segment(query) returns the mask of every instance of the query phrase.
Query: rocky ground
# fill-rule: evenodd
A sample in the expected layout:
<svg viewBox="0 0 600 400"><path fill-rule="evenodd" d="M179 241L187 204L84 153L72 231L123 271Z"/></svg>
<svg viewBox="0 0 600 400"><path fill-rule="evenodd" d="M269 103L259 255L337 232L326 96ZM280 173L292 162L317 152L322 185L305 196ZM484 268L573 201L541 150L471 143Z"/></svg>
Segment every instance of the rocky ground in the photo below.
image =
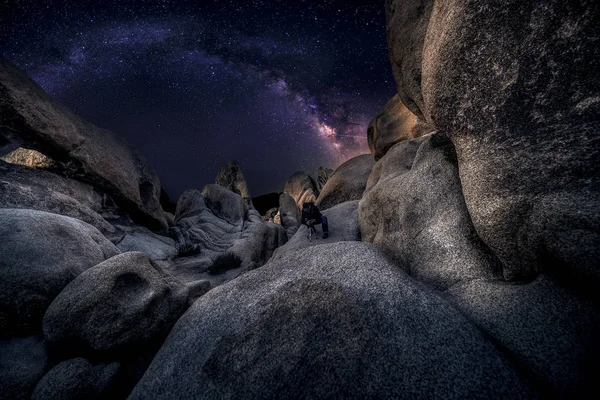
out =
<svg viewBox="0 0 600 400"><path fill-rule="evenodd" d="M371 153L351 159L334 170L319 168L316 178L300 170L281 185L281 192L252 198L239 164L231 161L216 172L215 183L186 191L173 205L161 190L160 181L143 156L115 134L91 125L49 98L42 89L4 58L0 63L0 399L305 398L598 398L597 365L600 359L600 87L600 7L597 3L568 1L479 3L387 0L387 39L398 92L372 120L367 135ZM308 237L306 226L300 224L300 209L304 201L315 201L330 221L330 237Z"/></svg>

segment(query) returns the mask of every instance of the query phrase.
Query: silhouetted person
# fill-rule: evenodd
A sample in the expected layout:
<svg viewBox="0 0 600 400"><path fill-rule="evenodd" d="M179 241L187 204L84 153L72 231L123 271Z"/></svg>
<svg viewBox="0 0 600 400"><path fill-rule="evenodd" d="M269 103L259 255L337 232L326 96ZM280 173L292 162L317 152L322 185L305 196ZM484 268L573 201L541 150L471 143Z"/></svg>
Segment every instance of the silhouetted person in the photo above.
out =
<svg viewBox="0 0 600 400"><path fill-rule="evenodd" d="M309 229L314 229L314 225L322 224L323 238L328 238L328 222L326 217L321 214L317 206L312 202L305 202L303 204L301 220L302 224L307 225Z"/></svg>

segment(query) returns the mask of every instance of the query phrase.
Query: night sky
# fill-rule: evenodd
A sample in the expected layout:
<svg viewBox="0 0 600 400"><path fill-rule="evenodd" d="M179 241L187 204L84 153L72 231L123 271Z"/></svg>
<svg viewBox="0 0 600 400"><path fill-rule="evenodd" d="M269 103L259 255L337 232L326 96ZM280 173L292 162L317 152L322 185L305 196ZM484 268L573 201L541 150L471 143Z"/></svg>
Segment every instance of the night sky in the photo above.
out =
<svg viewBox="0 0 600 400"><path fill-rule="evenodd" d="M383 1L248 1L128 1L124 0L32 1L5 0L0 5L0 52L21 68L54 98L91 122L125 137L147 156L173 200L185 189L198 188L213 182L220 165L232 158L240 163L253 196L272 191L280 191L284 182L294 171L303 170L314 175L319 166L334 168L350 157L368 152L366 133L368 122L395 92L385 37L385 13Z"/></svg>

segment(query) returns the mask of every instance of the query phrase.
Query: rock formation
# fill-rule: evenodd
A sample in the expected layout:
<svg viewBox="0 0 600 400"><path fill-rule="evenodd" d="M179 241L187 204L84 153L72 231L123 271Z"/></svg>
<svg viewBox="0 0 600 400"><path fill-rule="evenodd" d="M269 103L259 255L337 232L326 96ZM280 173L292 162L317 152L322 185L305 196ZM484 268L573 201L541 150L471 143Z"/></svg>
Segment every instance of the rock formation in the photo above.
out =
<svg viewBox="0 0 600 400"><path fill-rule="evenodd" d="M167 226L159 201L160 191L159 179L145 159L132 147L122 139L108 131L99 128L80 118L64 107L56 103L34 82L5 58L0 57L0 117L2 124L8 127L2 130L2 142L10 142L36 150L56 161L61 163L69 175L101 189L112 197L137 220L155 229L166 230Z"/></svg>
<svg viewBox="0 0 600 400"><path fill-rule="evenodd" d="M251 202L251 197L243 174L237 162L230 160L220 168L216 177L216 184L220 185L227 188L240 195L246 202Z"/></svg>
<svg viewBox="0 0 600 400"><path fill-rule="evenodd" d="M0 275L0 338L29 335L41 332L42 317L48 306L66 285L85 270L119 253L118 249L113 245L95 228L79 220L54 214L32 210L0 209Z"/></svg>
<svg viewBox="0 0 600 400"><path fill-rule="evenodd" d="M415 278L444 291L458 282L480 278L493 278L496 268L493 256L478 237L471 222L461 189L454 150L448 139L437 133L420 138L398 143L375 165L364 196L361 201L359 218L363 239L376 244L401 265Z"/></svg>
<svg viewBox="0 0 600 400"><path fill-rule="evenodd" d="M318 192L320 192L333 172L333 170L328 168L320 167L318 168L317 181L317 188Z"/></svg>
<svg viewBox="0 0 600 400"><path fill-rule="evenodd" d="M369 148L376 161L383 157L386 153L394 144L404 140L408 140L417 138L433 131L427 124L420 120L405 106L396 94L371 121L369 125L367 135Z"/></svg>
<svg viewBox="0 0 600 400"><path fill-rule="evenodd" d="M361 199L372 168L374 164L373 157L369 154L365 154L353 158L345 162L330 175L325 185L319 195L315 203L321 210L325 210L343 202Z"/></svg>
<svg viewBox="0 0 600 400"><path fill-rule="evenodd" d="M479 236L502 261L504 277L508 279L531 279L541 272L546 272L594 296L600 283L600 271L597 267L600 256L600 153L600 69L595 67L600 54L597 44L600 39L600 6L594 1L550 1L532 4L517 1L472 3L451 0L442 2L424 1L388 1L388 42L400 96L410 109L452 140L456 149L461 182L467 206Z"/></svg>
<svg viewBox="0 0 600 400"><path fill-rule="evenodd" d="M297 171L287 180L284 186L283 193L290 195L296 203L300 212L304 203L309 201L314 202L317 200L318 194L317 185L313 178L301 171Z"/></svg>
<svg viewBox="0 0 600 400"><path fill-rule="evenodd" d="M290 252L284 257L209 292L198 300L178 322L144 376L131 394L130 399L143 399L150 393L157 399L230 397L235 398L293 398L301 394L309 398L367 397L382 398L412 398L420 396L452 398L481 397L523 398L532 392L503 354L467 319L434 293L417 284L394 265L385 261L374 246L358 242L344 242L312 247L301 252Z"/></svg>
<svg viewBox="0 0 600 400"><path fill-rule="evenodd" d="M279 216L279 223L282 225L286 232L288 239L291 239L295 234L300 226L300 213L294 200L290 195L282 193L279 198L279 208L278 212Z"/></svg>
<svg viewBox="0 0 600 400"><path fill-rule="evenodd" d="M221 283L242 272L261 266L269 259L274 249L287 241L286 232L282 226L263 221L256 210L248 206L241 196L219 185L207 185L202 192L195 190L185 192L178 201L175 224L172 230L180 256L187 256L175 261L176 270L187 280L209 279L215 283ZM230 270L234 271L220 277L215 277Z"/></svg>

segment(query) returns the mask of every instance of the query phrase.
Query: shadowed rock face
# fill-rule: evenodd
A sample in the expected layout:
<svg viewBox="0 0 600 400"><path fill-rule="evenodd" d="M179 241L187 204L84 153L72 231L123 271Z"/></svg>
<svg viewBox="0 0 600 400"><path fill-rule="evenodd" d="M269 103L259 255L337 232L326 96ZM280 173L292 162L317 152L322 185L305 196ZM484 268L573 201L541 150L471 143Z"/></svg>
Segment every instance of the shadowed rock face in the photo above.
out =
<svg viewBox="0 0 600 400"><path fill-rule="evenodd" d="M111 243L94 227L76 219L34 210L8 209L0 209L0 296L0 338L25 335L41 332L41 322L45 311L52 301L67 284L84 271L119 253L118 249Z"/></svg>
<svg viewBox="0 0 600 400"><path fill-rule="evenodd" d="M304 202L315 202L318 196L317 184L312 177L301 171L296 171L286 182L284 186L283 193L290 195L293 198L297 205L300 211Z"/></svg>
<svg viewBox="0 0 600 400"><path fill-rule="evenodd" d="M300 226L300 213L294 200L292 197L284 193L282 193L279 198L279 222L283 227L286 231L288 239L291 239L297 231Z"/></svg>
<svg viewBox="0 0 600 400"><path fill-rule="evenodd" d="M80 118L64 107L56 103L34 82L21 71L4 58L0 56L0 117L2 124L8 126L2 132L3 141L12 142L37 150L62 164L72 177L85 181L109 194L138 221L154 229L166 230L167 226L159 201L160 191L159 179L145 159L132 147L122 139L108 131L99 128ZM10 150L9 146L1 147Z"/></svg>
<svg viewBox="0 0 600 400"><path fill-rule="evenodd" d="M375 161L379 160L394 144L404 140L408 140L420 137L433 131L433 129L423 122L418 119L402 102L396 94L375 117L371 121L368 128L368 144Z"/></svg>
<svg viewBox="0 0 600 400"><path fill-rule="evenodd" d="M156 399L227 398L322 398L416 398L426 393L428 397L465 398L497 396L505 398L527 397L531 394L506 359L473 325L441 298L414 282L371 245L358 242L346 242L317 246L289 253L282 258L211 291L194 303L176 325L144 376L131 394L130 399L145 399L150 392Z"/></svg>
<svg viewBox="0 0 600 400"><path fill-rule="evenodd" d="M437 133L413 140L398 143L375 165L360 205L359 219L363 240L375 243L394 259L412 276L438 289L444 290L460 282L481 278L493 278L496 266L492 255L478 237L471 222L463 196L457 170L454 150L448 139Z"/></svg>
<svg viewBox="0 0 600 400"><path fill-rule="evenodd" d="M2 399L30 400L32 391L47 370L49 362L45 344L41 336L29 336L27 337L19 337L6 340L0 339L0 375L2 378L2 392L0 395Z"/></svg>
<svg viewBox="0 0 600 400"><path fill-rule="evenodd" d="M240 195L245 200L251 201L251 197L243 174L237 162L230 160L220 168L216 178L216 184L220 185L227 188Z"/></svg>
<svg viewBox="0 0 600 400"><path fill-rule="evenodd" d="M329 178L333 172L333 170L329 168L319 167L318 169L317 184L317 188L319 192L322 190L326 183Z"/></svg>
<svg viewBox="0 0 600 400"><path fill-rule="evenodd" d="M393 64L421 66L421 90L409 83L419 81L418 67L410 74L396 74L400 96L404 100L403 93L417 105L424 119L450 138L456 148L460 177L467 206L479 236L502 261L506 279L529 279L543 270L562 280L588 289L600 286L600 181L600 57L600 3L593 1L563 1L527 2L515 1L468 2L452 0L436 2L388 1L388 41ZM418 10L423 10L423 18L411 23ZM415 90L400 90L410 86Z"/></svg>
<svg viewBox="0 0 600 400"><path fill-rule="evenodd" d="M369 154L365 154L353 158L345 162L332 173L321 191L315 204L322 210L324 210L347 201L358 200L362 197L369 175L374 164L373 157Z"/></svg>

